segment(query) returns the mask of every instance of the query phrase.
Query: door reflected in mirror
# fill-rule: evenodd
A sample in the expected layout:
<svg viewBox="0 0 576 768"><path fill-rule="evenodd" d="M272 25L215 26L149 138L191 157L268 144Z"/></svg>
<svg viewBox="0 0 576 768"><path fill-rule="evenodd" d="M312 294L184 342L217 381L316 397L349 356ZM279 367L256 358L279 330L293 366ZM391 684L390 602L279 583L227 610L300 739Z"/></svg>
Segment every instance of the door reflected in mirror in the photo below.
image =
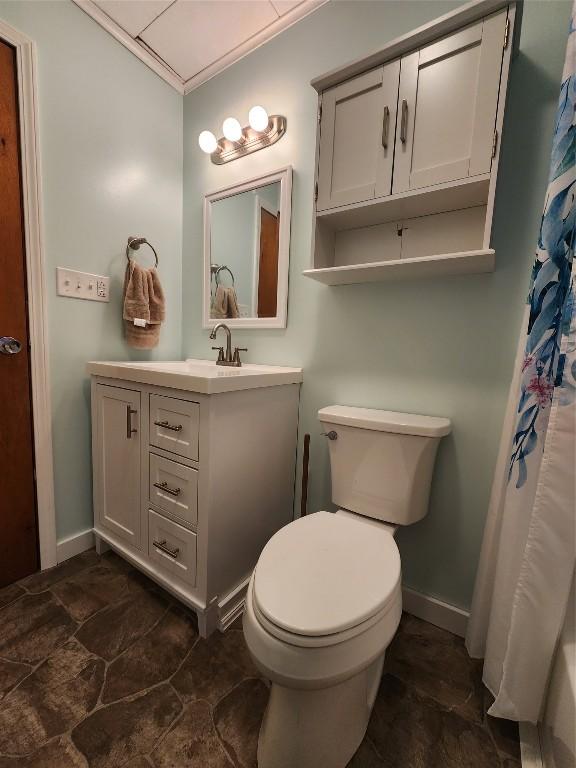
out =
<svg viewBox="0 0 576 768"><path fill-rule="evenodd" d="M290 168L272 174L222 191L206 198L205 215L206 276L204 326L209 327L224 319L227 324L248 327L285 327L290 215Z"/></svg>

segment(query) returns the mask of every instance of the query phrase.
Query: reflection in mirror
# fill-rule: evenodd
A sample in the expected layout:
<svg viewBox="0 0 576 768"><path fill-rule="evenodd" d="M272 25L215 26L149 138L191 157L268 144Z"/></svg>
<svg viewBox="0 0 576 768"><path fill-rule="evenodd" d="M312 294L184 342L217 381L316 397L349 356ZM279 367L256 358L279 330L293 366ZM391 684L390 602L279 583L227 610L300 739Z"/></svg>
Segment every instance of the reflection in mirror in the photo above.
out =
<svg viewBox="0 0 576 768"><path fill-rule="evenodd" d="M286 327L286 318L290 225L291 169L288 167L219 191L205 197L204 240L205 253L204 304L204 327L211 327L221 320L232 327L261 327L274 328Z"/></svg>
<svg viewBox="0 0 576 768"><path fill-rule="evenodd" d="M210 315L211 319L234 318L273 318L277 313L280 201L280 181L212 202L211 216L211 260Z"/></svg>

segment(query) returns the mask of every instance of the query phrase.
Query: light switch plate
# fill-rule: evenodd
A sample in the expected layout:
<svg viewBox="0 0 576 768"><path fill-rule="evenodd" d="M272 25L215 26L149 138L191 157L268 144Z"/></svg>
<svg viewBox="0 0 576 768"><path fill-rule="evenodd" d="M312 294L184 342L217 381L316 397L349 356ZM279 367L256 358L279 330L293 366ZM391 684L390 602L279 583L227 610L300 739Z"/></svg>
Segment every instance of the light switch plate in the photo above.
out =
<svg viewBox="0 0 576 768"><path fill-rule="evenodd" d="M104 302L109 302L109 277L82 272L60 267L56 269L57 275L57 294L61 296Z"/></svg>

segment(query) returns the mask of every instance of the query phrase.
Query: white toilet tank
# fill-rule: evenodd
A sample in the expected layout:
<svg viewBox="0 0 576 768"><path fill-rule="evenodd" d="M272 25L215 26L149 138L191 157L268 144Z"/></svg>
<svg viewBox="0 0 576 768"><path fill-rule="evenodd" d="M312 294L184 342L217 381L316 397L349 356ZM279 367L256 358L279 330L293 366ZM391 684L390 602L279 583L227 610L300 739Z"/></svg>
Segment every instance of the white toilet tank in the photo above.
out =
<svg viewBox="0 0 576 768"><path fill-rule="evenodd" d="M414 524L427 514L433 468L440 438L450 433L451 425L449 419L386 411L344 406L330 406L317 412L325 433L334 432L336 437L328 441L330 453L332 485L332 501L343 508L368 517L400 525Z"/></svg>

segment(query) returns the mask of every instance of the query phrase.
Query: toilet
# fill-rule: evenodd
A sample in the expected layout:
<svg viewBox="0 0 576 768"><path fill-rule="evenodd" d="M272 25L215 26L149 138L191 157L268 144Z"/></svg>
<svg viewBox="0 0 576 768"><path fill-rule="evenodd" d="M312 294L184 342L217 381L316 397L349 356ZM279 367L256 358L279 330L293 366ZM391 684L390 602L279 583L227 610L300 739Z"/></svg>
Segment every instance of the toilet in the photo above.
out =
<svg viewBox="0 0 576 768"><path fill-rule="evenodd" d="M363 739L380 682L386 649L397 631L402 609L400 556L394 537L397 526L413 524L426 516L435 457L440 439L452 430L449 419L345 406L321 408L318 415L329 444L333 503L339 507L336 513L321 511L295 520L276 533L263 549L247 590L243 627L248 649L258 669L272 682L269 703L261 726L258 748L258 768L345 768Z"/></svg>

